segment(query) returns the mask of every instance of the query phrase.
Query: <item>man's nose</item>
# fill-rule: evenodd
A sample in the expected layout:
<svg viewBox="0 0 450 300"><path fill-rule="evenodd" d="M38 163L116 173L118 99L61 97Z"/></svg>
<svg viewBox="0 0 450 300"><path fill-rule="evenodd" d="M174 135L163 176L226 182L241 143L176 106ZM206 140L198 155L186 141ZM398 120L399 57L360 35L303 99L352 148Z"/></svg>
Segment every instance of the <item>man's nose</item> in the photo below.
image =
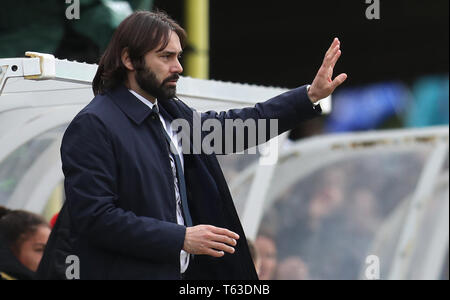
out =
<svg viewBox="0 0 450 300"><path fill-rule="evenodd" d="M172 67L172 73L176 73L181 74L183 72L183 68L179 60L177 58L176 61L174 65Z"/></svg>

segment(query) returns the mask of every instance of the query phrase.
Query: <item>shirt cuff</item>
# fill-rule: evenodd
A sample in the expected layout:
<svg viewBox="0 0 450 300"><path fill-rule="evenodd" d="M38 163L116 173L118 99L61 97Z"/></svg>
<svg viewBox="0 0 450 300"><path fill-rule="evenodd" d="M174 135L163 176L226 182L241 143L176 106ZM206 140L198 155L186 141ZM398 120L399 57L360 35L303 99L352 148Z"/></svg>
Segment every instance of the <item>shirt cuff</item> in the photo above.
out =
<svg viewBox="0 0 450 300"><path fill-rule="evenodd" d="M310 100L314 107L318 106L320 105L320 101L323 99L317 101L317 102L314 103L309 97L309 96L308 94L308 99ZM311 85L307 85L307 94Z"/></svg>
<svg viewBox="0 0 450 300"><path fill-rule="evenodd" d="M308 95L308 91L311 85L307 85L306 90L307 96L308 98L311 102L314 110L320 114L322 114L322 109L320 105L320 102L322 99L314 103L312 101L309 97Z"/></svg>

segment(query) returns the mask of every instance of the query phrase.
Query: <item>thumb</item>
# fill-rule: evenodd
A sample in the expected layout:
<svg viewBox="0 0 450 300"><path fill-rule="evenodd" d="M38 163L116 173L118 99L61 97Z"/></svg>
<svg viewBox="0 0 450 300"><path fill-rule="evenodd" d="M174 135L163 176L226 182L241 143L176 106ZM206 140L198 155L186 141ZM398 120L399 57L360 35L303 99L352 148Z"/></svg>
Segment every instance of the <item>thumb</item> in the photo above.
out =
<svg viewBox="0 0 450 300"><path fill-rule="evenodd" d="M347 74L343 73L341 74L335 78L332 82L332 86L333 90L335 89L344 82L347 78Z"/></svg>

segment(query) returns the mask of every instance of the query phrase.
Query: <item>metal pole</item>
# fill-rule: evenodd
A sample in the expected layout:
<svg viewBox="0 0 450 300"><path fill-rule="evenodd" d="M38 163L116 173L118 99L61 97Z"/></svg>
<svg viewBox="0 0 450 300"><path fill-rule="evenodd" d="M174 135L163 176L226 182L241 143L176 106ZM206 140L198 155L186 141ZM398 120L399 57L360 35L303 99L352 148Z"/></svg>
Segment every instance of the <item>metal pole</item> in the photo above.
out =
<svg viewBox="0 0 450 300"><path fill-rule="evenodd" d="M209 79L209 0L185 0L185 9L186 29L188 34L189 46L189 52L187 50L185 64L187 76L203 79Z"/></svg>

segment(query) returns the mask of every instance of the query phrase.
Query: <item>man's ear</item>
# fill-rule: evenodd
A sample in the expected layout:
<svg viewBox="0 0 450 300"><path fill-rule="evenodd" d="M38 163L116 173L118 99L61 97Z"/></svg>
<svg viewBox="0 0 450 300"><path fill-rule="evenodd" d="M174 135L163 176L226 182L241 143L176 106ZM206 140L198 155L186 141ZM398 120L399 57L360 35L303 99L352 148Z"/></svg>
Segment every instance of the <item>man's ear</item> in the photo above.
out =
<svg viewBox="0 0 450 300"><path fill-rule="evenodd" d="M135 70L133 65L129 56L128 48L124 48L122 51L121 56L121 60L124 66L130 71L134 71Z"/></svg>

